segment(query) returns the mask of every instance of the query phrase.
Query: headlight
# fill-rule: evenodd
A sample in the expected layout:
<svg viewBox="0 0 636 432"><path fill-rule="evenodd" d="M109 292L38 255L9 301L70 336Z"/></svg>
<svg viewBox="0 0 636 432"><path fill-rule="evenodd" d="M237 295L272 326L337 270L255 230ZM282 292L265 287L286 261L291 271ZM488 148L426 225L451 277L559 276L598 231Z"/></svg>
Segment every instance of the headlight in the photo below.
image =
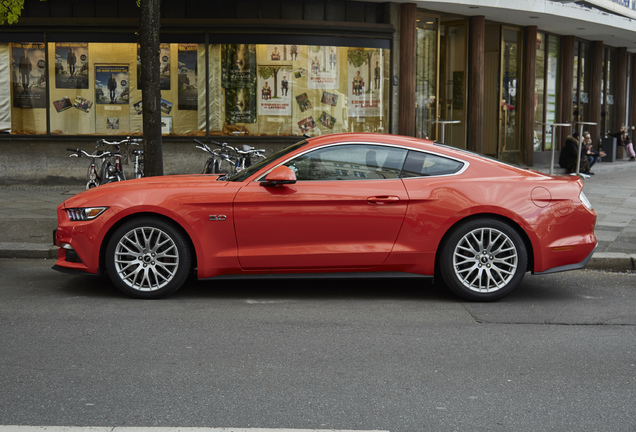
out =
<svg viewBox="0 0 636 432"><path fill-rule="evenodd" d="M66 210L69 220L74 221L85 221L92 220L96 218L104 212L109 207L94 207L90 208L70 208Z"/></svg>
<svg viewBox="0 0 636 432"><path fill-rule="evenodd" d="M592 209L592 205L590 201L587 198L583 191L582 190L579 197L584 206L591 210Z"/></svg>

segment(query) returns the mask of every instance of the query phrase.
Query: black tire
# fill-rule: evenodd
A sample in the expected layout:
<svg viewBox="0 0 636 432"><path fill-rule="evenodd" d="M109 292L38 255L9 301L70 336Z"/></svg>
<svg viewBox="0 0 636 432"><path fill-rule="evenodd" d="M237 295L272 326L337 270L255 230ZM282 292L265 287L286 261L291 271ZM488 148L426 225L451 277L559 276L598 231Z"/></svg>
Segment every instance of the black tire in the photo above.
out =
<svg viewBox="0 0 636 432"><path fill-rule="evenodd" d="M507 295L521 283L527 269L527 251L523 240L517 231L505 222L490 218L480 218L467 221L455 227L443 243L440 254L439 267L445 285L462 298L473 301L496 301Z"/></svg>
<svg viewBox="0 0 636 432"><path fill-rule="evenodd" d="M110 173L112 165L110 162L106 161L105 160L102 164L100 171L101 173L101 177L99 181L100 186L101 185L106 184L112 182L110 178Z"/></svg>
<svg viewBox="0 0 636 432"><path fill-rule="evenodd" d="M118 289L131 297L143 299L153 299L165 297L175 292L184 284L190 273L192 260L190 249L184 235L173 224L157 218L149 217L141 217L125 223L114 232L110 239L106 248L105 263L107 271L111 280Z"/></svg>
<svg viewBox="0 0 636 432"><path fill-rule="evenodd" d="M214 172L215 167L214 166L214 162L212 159L208 159L205 164L203 172L203 174L213 174Z"/></svg>

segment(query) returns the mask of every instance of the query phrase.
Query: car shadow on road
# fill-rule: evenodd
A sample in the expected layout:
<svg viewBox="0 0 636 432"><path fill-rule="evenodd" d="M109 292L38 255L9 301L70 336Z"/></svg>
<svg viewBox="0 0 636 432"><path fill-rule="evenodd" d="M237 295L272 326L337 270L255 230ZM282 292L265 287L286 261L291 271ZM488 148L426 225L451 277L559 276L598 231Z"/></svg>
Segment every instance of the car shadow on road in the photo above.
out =
<svg viewBox="0 0 636 432"><path fill-rule="evenodd" d="M338 278L312 279L287 277L278 279L273 278L225 279L197 280L193 275L178 292L166 298L183 300L202 299L257 299L261 300L284 299L344 299L389 300L417 300L459 303L465 302L440 283L434 283L432 279L418 278ZM549 276L535 276L527 275L521 285L508 296L498 302L512 303L557 302L566 301L572 297L572 293L554 286ZM59 288L68 295L98 298L129 298L117 290L106 275L102 277L74 275L65 277Z"/></svg>
<svg viewBox="0 0 636 432"><path fill-rule="evenodd" d="M192 278L176 293L169 298L190 299L196 298L223 299L241 299L254 298L263 300L272 299L343 299L347 298L381 300L389 299L406 300L456 301L456 297L447 290L433 283L432 279L418 278L338 278L312 279L284 277L286 278L225 279L198 280Z"/></svg>

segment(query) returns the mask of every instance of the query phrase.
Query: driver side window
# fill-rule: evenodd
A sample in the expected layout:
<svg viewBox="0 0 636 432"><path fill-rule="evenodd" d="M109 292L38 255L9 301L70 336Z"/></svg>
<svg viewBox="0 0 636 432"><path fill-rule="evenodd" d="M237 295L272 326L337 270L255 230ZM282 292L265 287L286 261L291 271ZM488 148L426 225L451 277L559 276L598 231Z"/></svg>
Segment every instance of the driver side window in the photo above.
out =
<svg viewBox="0 0 636 432"><path fill-rule="evenodd" d="M407 154L407 150L393 147L365 144L348 144L328 147L315 150L301 155L285 164L295 171L298 181L357 180L386 179L398 179Z"/></svg>

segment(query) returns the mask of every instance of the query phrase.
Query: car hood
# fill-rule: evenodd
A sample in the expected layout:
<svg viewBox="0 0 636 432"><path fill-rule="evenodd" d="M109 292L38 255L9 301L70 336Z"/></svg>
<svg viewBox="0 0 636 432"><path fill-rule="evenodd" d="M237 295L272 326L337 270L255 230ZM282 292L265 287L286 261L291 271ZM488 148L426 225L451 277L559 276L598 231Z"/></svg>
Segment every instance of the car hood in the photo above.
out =
<svg viewBox="0 0 636 432"><path fill-rule="evenodd" d="M217 181L220 175L216 175L196 174L198 175L177 175L148 177L137 179L111 183L87 190L77 194L70 198L64 201L61 205L66 208L79 207L88 203L98 203L101 201L109 201L115 198L140 192L147 192L155 190L161 190L165 191L170 189L177 190L185 189L189 190L201 188L222 188L227 186L229 182L223 181Z"/></svg>

